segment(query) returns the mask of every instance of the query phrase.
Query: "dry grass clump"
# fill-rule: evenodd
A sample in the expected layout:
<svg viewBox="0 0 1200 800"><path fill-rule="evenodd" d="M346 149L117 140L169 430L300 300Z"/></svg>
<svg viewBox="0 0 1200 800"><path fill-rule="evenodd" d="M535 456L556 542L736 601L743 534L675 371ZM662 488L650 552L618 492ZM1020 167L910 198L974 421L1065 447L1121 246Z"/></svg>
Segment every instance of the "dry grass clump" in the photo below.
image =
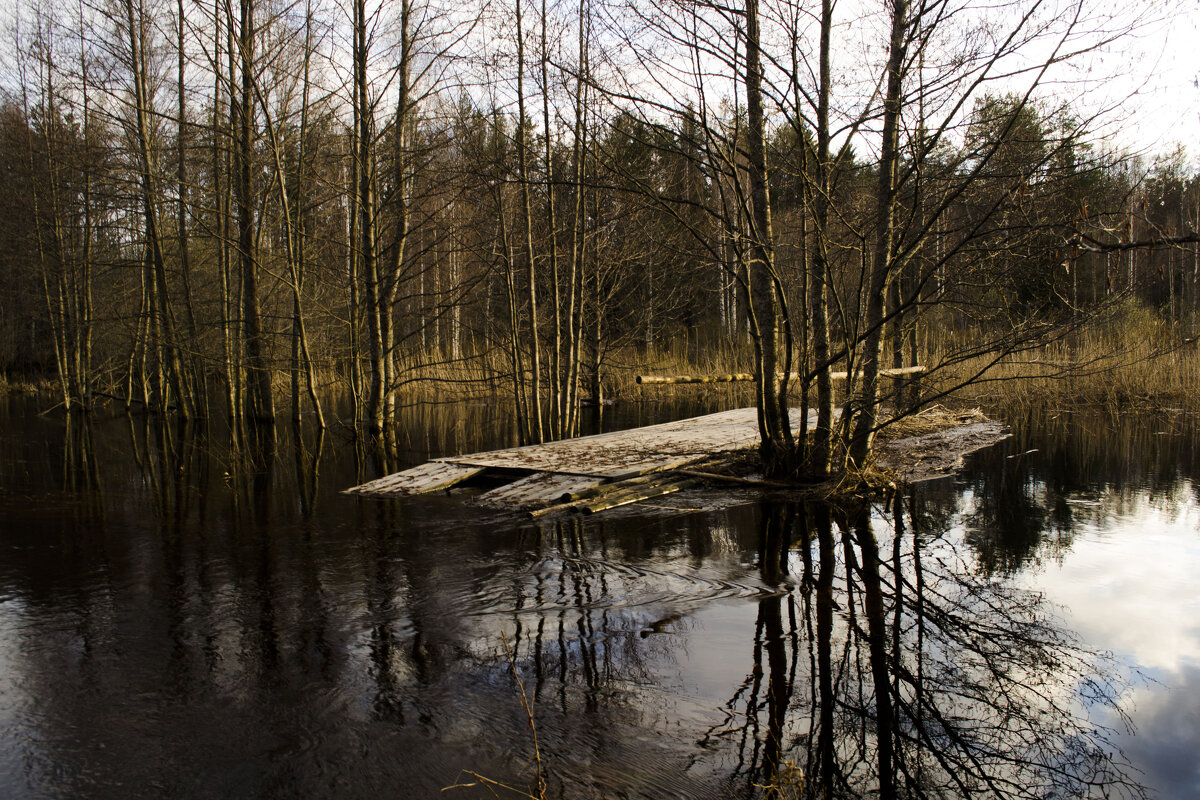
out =
<svg viewBox="0 0 1200 800"><path fill-rule="evenodd" d="M805 776L803 768L789 758L779 765L769 782L765 784L756 784L756 788L763 790L763 797L767 800L798 800L804 796Z"/></svg>
<svg viewBox="0 0 1200 800"><path fill-rule="evenodd" d="M947 408L941 405L932 405L914 414L902 415L885 423L878 436L881 441L890 441L932 433L967 424L988 421L987 417L979 407L964 410Z"/></svg>

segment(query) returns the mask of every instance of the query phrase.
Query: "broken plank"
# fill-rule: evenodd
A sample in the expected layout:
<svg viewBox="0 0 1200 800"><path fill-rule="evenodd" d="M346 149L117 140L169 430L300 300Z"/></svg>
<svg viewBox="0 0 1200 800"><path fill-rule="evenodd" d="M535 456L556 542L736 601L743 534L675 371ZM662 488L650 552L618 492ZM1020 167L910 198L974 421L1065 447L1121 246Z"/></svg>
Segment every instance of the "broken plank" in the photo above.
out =
<svg viewBox="0 0 1200 800"><path fill-rule="evenodd" d="M479 496L476 500L483 505L498 506L515 506L520 508L550 504L558 500L564 495L589 489L601 483L603 479L592 476L582 476L559 473L537 472L505 485L498 487Z"/></svg>
<svg viewBox="0 0 1200 800"><path fill-rule="evenodd" d="M412 495L428 493L449 488L481 472L483 467L443 462L429 462L404 471L386 476L370 482L348 489L344 493L365 496L382 497Z"/></svg>
<svg viewBox="0 0 1200 800"><path fill-rule="evenodd" d="M600 483L577 491L565 492L559 499L562 503L569 504L582 500L586 500L616 491L622 491L631 487L657 481L661 481L664 477L654 474L648 474L617 481Z"/></svg>

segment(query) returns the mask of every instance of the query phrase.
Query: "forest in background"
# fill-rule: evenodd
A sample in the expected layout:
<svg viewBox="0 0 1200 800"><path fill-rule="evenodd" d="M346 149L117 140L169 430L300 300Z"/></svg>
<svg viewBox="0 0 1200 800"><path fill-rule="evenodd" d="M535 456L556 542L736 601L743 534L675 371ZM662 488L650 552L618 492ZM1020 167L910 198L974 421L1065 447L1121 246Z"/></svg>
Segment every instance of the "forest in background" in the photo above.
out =
<svg viewBox="0 0 1200 800"><path fill-rule="evenodd" d="M760 2L475 2L440 5L438 0L29 0L10 15L0 120L0 369L9 376L53 375L67 410L88 410L100 396L193 418L222 414L241 421L309 416L326 425L332 398L348 398L355 428L380 432L427 380L509 396L524 442L576 435L583 401L602 402L606 370L619 354L669 353L676 364L755 372L765 457L771 472L824 474L864 460L889 391L879 373L886 367L988 363L1059 340L1108 312L1138 303L1165 319L1179 342L1193 335L1200 304L1200 181L1183 151L1151 160L1124 152L1096 134L1103 117L1050 91L1080 78L1077 64L1145 24L1080 0L1015 0L1003 4L907 0L857 4L850 18L826 0ZM779 412L794 402L820 411L813 444ZM832 371L850 372L839 415L833 415Z"/></svg>

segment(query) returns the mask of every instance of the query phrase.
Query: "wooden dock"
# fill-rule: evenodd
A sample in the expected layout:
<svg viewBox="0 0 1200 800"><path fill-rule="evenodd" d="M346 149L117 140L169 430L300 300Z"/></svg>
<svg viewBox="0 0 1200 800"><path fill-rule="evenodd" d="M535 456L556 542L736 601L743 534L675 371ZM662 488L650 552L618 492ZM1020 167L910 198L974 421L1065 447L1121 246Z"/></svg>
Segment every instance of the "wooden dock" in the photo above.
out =
<svg viewBox="0 0 1200 800"><path fill-rule="evenodd" d="M528 510L534 517L560 510L592 512L674 492L697 482L674 471L720 454L754 447L760 442L755 408L743 408L662 424L537 445L443 458L345 490L347 494L371 497L394 497L441 491L477 477L507 477L513 480L478 496L480 504ZM793 410L793 424L799 426L799 410Z"/></svg>

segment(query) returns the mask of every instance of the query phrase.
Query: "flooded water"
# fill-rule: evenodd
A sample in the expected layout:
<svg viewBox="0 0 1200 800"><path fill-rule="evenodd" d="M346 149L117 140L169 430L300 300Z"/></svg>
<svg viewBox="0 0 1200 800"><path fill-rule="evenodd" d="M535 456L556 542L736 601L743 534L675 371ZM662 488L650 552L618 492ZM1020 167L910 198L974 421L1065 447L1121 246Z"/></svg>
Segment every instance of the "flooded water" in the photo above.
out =
<svg viewBox="0 0 1200 800"><path fill-rule="evenodd" d="M471 798L545 793L548 797L694 798L836 796L957 797L1200 796L1200 502L1196 496L1198 419L1180 412L1121 418L1050 412L1013 418L1014 438L975 457L964 474L870 506L833 509L780 497L686 492L652 507L536 524L474 507L467 494L388 501L350 499L339 490L430 456L507 445L511 434L503 410L489 405L412 409L390 454L367 452L345 434L282 431L234 449L226 434L115 414L86 423L38 413L27 400L0 398L0 796L16 798ZM715 409L635 405L618 411L620 425L655 422Z"/></svg>

